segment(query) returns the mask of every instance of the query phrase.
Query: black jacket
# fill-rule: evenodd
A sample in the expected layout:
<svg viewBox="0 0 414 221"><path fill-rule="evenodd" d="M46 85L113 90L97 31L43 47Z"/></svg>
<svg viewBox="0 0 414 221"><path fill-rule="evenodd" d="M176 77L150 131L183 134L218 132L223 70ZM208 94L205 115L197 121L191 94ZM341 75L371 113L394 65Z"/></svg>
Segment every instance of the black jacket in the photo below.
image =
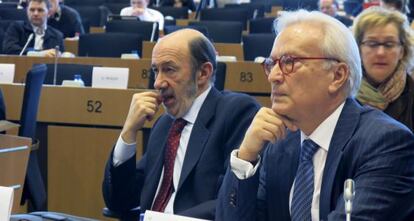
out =
<svg viewBox="0 0 414 221"><path fill-rule="evenodd" d="M64 5L60 3L61 13L58 21L57 18L58 14L56 13L54 17L50 17L48 20L48 25L57 29L62 32L64 38L70 37L74 37L77 32L79 35L85 33L84 28L83 29L81 18L78 12L72 8Z"/></svg>
<svg viewBox="0 0 414 221"><path fill-rule="evenodd" d="M28 22L16 21L10 25L5 34L3 41L3 54L19 54L23 48L30 34L34 33L31 24ZM57 30L52 27L48 26L45 32L44 39L43 48L44 50L54 48L58 45L60 47L60 51L64 51L63 36L61 32ZM34 37L30 42L27 48L24 53L25 55L29 49L34 47Z"/></svg>

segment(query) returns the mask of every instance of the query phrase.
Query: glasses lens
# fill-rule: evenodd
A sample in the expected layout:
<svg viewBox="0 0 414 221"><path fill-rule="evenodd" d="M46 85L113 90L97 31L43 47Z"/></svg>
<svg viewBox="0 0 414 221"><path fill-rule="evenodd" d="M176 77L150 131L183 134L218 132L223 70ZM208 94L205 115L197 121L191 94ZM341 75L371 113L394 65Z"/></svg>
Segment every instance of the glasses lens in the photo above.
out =
<svg viewBox="0 0 414 221"><path fill-rule="evenodd" d="M273 60L270 58L266 58L263 64L265 71L266 75L269 75L273 68L275 64Z"/></svg>
<svg viewBox="0 0 414 221"><path fill-rule="evenodd" d="M292 72L294 67L294 59L293 57L284 55L284 56L281 57L279 62L280 66L281 69L284 74L288 74Z"/></svg>

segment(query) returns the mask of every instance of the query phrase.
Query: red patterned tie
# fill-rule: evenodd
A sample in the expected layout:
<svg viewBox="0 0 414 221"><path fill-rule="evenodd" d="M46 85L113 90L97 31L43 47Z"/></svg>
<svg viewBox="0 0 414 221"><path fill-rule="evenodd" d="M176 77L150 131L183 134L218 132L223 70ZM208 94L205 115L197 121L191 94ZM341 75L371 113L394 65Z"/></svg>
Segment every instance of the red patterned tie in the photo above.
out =
<svg viewBox="0 0 414 221"><path fill-rule="evenodd" d="M166 206L167 205L172 194L174 192L173 179L174 164L181 135L181 133L187 122L183 119L180 118L175 120L172 126L169 131L167 142L164 155L164 172L161 185L152 208L153 212L154 211L164 212Z"/></svg>

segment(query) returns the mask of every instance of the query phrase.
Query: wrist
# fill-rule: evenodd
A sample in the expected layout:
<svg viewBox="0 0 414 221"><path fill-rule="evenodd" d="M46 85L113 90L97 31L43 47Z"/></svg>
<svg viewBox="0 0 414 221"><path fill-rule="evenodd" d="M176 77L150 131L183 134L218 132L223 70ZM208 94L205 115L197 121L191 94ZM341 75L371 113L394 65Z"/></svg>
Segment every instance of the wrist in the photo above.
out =
<svg viewBox="0 0 414 221"><path fill-rule="evenodd" d="M238 152L237 158L253 163L257 162L259 156L257 152L253 152L241 147Z"/></svg>

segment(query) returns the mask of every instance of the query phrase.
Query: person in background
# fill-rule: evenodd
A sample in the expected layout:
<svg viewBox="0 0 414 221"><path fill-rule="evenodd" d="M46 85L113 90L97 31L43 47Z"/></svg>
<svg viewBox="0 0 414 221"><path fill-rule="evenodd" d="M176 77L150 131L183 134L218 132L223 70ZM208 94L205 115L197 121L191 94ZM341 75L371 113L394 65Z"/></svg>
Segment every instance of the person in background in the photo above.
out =
<svg viewBox="0 0 414 221"><path fill-rule="evenodd" d="M322 12L335 18L342 22L345 26L349 27L352 26L353 21L349 18L348 17L339 15L337 12L339 8L339 4L338 4L337 0L320 0L319 3L319 10Z"/></svg>
<svg viewBox="0 0 414 221"><path fill-rule="evenodd" d="M399 11L405 14L409 11L408 10L407 1L405 0L380 0L380 6L383 7L391 9L394 9Z"/></svg>
<svg viewBox="0 0 414 221"><path fill-rule="evenodd" d="M274 43L270 56L263 64L272 89L271 93L272 107L260 109L246 133L240 148L231 153L230 165L220 190L216 210L216 221L291 221L346 220L344 196L353 198L351 218L347 220L409 221L414 219L414 135L407 127L380 111L368 106L363 107L353 98L358 91L362 75L358 46L350 30L339 21L321 12L300 10L281 14L276 23L277 37ZM349 179L353 179L355 195L350 191L344 192L344 182Z"/></svg>
<svg viewBox="0 0 414 221"><path fill-rule="evenodd" d="M149 2L149 0L130 0L131 6L122 9L120 13L121 16L136 16L142 21L158 22L159 28L159 30L163 30L164 24L164 16L158 11L147 7Z"/></svg>
<svg viewBox="0 0 414 221"><path fill-rule="evenodd" d="M85 33L82 23L81 18L78 12L72 8L63 4L60 0L50 0L51 6L49 13L48 25L57 29L62 32L64 38L76 38L80 35Z"/></svg>
<svg viewBox="0 0 414 221"><path fill-rule="evenodd" d="M414 127L414 82L411 75L413 64L413 56L414 36L409 24L406 16L398 11L379 7L371 7L363 11L356 19L353 28L355 38L359 46L363 67L363 77L362 84L357 96L359 102L382 110L389 115L404 124L413 131Z"/></svg>
<svg viewBox="0 0 414 221"><path fill-rule="evenodd" d="M133 96L129 112L121 133L113 151L107 163L103 185L103 194L105 202L108 208L120 214L140 205L141 213L150 210L199 218L214 219L216 197L225 172L230 152L239 145L245 131L259 108L258 103L251 97L247 95L225 91L218 91L214 86L216 66L216 57L215 50L211 42L198 31L191 29L183 29L165 36L156 43L152 55L152 69L155 74L154 91L138 93ZM161 103L166 113L158 118L151 130L145 153L137 164L135 154L137 133L143 126L145 122L154 118Z"/></svg>
<svg viewBox="0 0 414 221"><path fill-rule="evenodd" d="M47 0L30 0L26 9L27 13L28 21L20 22L22 21L16 21L10 25L5 34L3 41L3 53L8 54L20 54L27 42L28 46L23 53L24 54L33 49L42 55L48 57L54 57L56 54L55 46L59 46L59 51L64 51L63 36L61 32L51 27L47 26L47 20L50 4ZM33 39L29 39L31 35Z"/></svg>

